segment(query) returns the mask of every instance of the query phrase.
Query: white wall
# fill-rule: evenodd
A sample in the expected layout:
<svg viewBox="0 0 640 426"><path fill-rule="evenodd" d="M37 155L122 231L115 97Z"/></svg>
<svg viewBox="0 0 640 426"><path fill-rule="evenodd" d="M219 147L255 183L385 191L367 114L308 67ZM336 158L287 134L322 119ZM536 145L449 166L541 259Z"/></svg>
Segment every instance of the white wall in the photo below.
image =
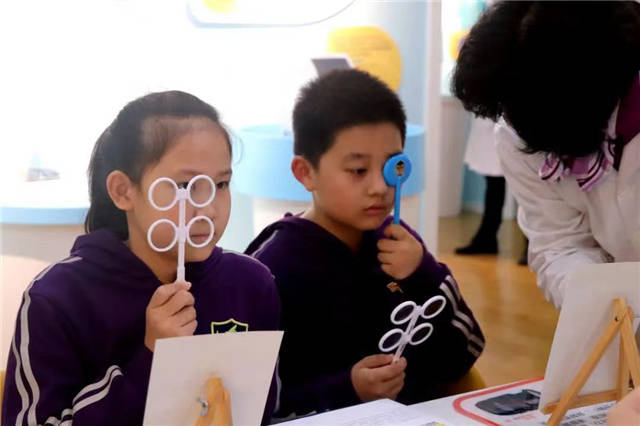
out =
<svg viewBox="0 0 640 426"><path fill-rule="evenodd" d="M4 2L1 10L4 75L0 80L3 95L1 115L12 120L2 120L3 152L11 146L11 156L1 155L0 172L11 177L25 168L35 151L40 152L42 161L66 174L83 173L94 141L126 102L149 91L175 89L190 91L208 101L221 111L225 121L235 127L251 123L286 120L297 89L313 73L307 59L309 51L324 49L323 27L309 27L303 33L297 29L257 29L223 30L197 28L188 17L185 1L98 0L94 1L66 1Z"/></svg>
<svg viewBox="0 0 640 426"><path fill-rule="evenodd" d="M326 52L327 33L334 27L356 25L387 25L399 40L405 70L413 80L410 86L405 79L400 90L413 122L422 123L422 90L420 77L423 39L411 40L412 34L406 30L407 19L421 20L413 11L424 7L412 2L387 3L359 1L328 21L309 26L282 28L249 28L229 29L197 27L188 16L186 1L122 0L37 0L24 2L1 2L0 7L0 39L3 40L0 113L11 120L0 120L0 132L3 136L0 154L0 179L15 178L26 169L34 153L38 152L43 163L71 176L83 175L94 141L126 102L150 91L176 89L189 91L203 98L221 111L224 121L235 128L258 123L288 122L295 97L300 86L315 74L309 59L313 55Z"/></svg>

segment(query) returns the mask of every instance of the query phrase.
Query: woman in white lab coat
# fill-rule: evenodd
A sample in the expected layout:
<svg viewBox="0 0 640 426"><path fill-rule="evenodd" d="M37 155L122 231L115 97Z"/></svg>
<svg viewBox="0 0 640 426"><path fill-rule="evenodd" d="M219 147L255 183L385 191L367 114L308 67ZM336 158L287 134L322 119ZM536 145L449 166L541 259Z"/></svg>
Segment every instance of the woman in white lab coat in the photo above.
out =
<svg viewBox="0 0 640 426"><path fill-rule="evenodd" d="M548 298L559 308L562 304L568 272L584 263L640 261L640 3L631 1L580 2L507 2L495 3L478 21L463 44L452 83L454 93L471 112L498 121L496 141L503 172L519 204L518 222L529 239L529 262Z"/></svg>

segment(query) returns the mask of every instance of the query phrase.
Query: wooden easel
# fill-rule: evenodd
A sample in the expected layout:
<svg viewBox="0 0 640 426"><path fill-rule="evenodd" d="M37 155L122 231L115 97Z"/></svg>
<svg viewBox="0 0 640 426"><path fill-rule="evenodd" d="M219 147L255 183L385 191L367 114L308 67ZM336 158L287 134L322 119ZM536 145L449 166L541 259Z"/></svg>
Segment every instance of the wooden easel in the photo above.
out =
<svg viewBox="0 0 640 426"><path fill-rule="evenodd" d="M551 403L542 408L542 412L546 414L553 413L546 425L559 425L567 411L572 408L576 408L614 400L619 400L629 392L629 381L630 375L635 388L640 386L640 356L635 340L632 323L633 312L624 299L614 299L614 315L606 329L590 354L559 401L555 403ZM616 389L580 396L578 394L592 373L604 353L618 333L620 334L620 358L618 370L618 384Z"/></svg>
<svg viewBox="0 0 640 426"><path fill-rule="evenodd" d="M219 377L212 377L207 380L206 385L206 408L196 421L195 426L232 426L232 418L231 405L229 393L224 387Z"/></svg>

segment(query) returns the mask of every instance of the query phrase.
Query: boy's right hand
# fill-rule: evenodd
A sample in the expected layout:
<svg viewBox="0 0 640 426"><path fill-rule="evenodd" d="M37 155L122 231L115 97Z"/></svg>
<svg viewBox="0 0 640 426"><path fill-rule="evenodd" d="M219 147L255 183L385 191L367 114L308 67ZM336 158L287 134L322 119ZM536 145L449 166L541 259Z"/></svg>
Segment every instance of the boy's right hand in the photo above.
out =
<svg viewBox="0 0 640 426"><path fill-rule="evenodd" d="M188 291L191 286L189 282L175 282L170 284L166 284L158 287L154 293L146 309L146 326L144 343L149 350L154 351L156 339L170 337L193 335L197 325L196 316L196 312L194 306L195 301L193 295Z"/></svg>
<svg viewBox="0 0 640 426"><path fill-rule="evenodd" d="M351 371L351 378L353 386L359 398L364 402L384 398L395 399L404 386L405 370L407 363L404 357L394 363L392 354L379 354L366 357L354 365Z"/></svg>

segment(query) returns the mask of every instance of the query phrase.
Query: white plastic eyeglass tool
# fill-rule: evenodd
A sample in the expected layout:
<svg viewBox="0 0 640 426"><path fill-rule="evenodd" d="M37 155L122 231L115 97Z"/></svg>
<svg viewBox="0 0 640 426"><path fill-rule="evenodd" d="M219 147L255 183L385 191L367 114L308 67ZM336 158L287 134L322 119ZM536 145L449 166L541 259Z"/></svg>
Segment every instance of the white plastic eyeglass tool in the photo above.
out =
<svg viewBox="0 0 640 426"><path fill-rule="evenodd" d="M442 312L446 305L446 299L440 295L430 297L421 307L412 301L406 301L399 304L391 313L390 318L392 323L398 325L409 323L406 329L398 328L390 330L382 336L379 342L379 349L383 352L389 352L396 349L393 360L395 362L399 360L407 344L418 345L427 340L433 332L433 325L428 322L424 322L416 326L417 321L421 317L425 319L430 319L435 317Z"/></svg>
<svg viewBox="0 0 640 426"><path fill-rule="evenodd" d="M169 251L178 243L177 281L185 281L185 245L187 241L193 248L201 248L210 243L214 235L214 224L210 218L202 215L194 217L186 224L186 205L187 201L196 208L203 208L211 204L215 196L216 190L214 181L208 175L197 175L191 179L185 187L179 187L173 179L162 177L155 180L150 187L148 193L148 200L155 209L161 211L168 211L177 204L179 209L178 225L168 219L159 219L150 226L147 233L147 240L149 244L155 251L162 252ZM172 241L164 247L158 247L153 241L152 236L155 229L162 224L168 224L174 232ZM191 240L190 229L199 220L207 222L209 226L209 233L207 238L202 242L198 244Z"/></svg>

